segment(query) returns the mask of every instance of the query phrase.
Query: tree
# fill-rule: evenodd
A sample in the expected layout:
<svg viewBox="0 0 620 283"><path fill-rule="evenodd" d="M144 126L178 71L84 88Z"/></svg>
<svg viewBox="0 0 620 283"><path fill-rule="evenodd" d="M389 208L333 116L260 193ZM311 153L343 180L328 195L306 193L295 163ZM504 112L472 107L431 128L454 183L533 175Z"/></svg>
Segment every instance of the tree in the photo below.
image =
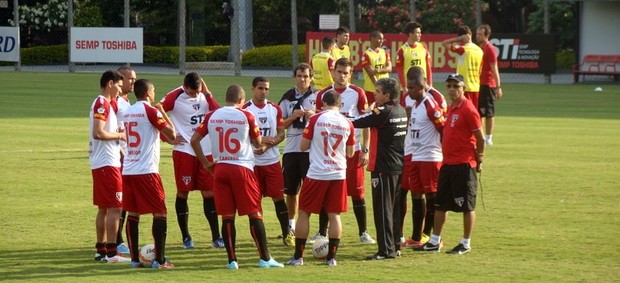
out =
<svg viewBox="0 0 620 283"><path fill-rule="evenodd" d="M556 43L556 49L560 50L573 48L575 45L575 32L577 29L577 25L575 9L575 3L569 2L557 2L549 2L549 18L551 33L555 33ZM535 10L528 16L528 32L533 33L540 33L544 32L544 0L534 0Z"/></svg>

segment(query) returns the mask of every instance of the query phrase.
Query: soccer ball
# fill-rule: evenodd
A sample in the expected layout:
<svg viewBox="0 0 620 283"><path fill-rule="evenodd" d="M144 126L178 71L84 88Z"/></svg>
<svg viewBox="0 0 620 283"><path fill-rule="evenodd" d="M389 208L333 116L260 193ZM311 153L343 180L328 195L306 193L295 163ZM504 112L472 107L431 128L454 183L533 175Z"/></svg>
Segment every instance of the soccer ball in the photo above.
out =
<svg viewBox="0 0 620 283"><path fill-rule="evenodd" d="M155 248L154 244L147 244L142 247L140 251L139 258L140 262L143 267L150 268L152 263L155 259L156 255L155 254Z"/></svg>
<svg viewBox="0 0 620 283"><path fill-rule="evenodd" d="M329 247L329 240L326 238L322 238L317 240L313 243L312 250L312 252L315 258L319 259L323 259L327 256Z"/></svg>

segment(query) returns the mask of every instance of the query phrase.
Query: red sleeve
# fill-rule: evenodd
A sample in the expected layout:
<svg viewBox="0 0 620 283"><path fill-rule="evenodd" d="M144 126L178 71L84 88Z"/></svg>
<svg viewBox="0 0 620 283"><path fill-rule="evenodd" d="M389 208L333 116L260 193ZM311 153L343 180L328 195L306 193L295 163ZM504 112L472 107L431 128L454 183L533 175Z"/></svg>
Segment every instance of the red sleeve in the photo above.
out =
<svg viewBox="0 0 620 283"><path fill-rule="evenodd" d="M245 110L239 110L243 112L246 117L248 121L249 127L249 135L250 139L255 139L259 137L260 135L260 130L256 123L254 115L249 111Z"/></svg>
<svg viewBox="0 0 620 283"><path fill-rule="evenodd" d="M312 140L313 136L313 133L316 122L321 114L321 112L310 117L308 124L305 128L302 137L309 140Z"/></svg>
<svg viewBox="0 0 620 283"><path fill-rule="evenodd" d="M214 112L208 112L204 117L204 119L202 123L196 128L195 132L199 134L204 137L205 136L208 134L208 122L210 119L210 118Z"/></svg>
<svg viewBox="0 0 620 283"><path fill-rule="evenodd" d="M333 57L330 57L327 62L328 63L328 67L329 71L333 71L335 68L335 59L334 61Z"/></svg>
<svg viewBox="0 0 620 283"><path fill-rule="evenodd" d="M427 113L427 117L432 121L436 129L439 131L443 128L445 121L442 110L441 109L438 105L438 104L433 101L430 101L428 98L425 102L426 109Z"/></svg>
<svg viewBox="0 0 620 283"><path fill-rule="evenodd" d="M212 111L221 108L221 107L215 99L213 95L205 95L206 100L208 104L208 111Z"/></svg>
<svg viewBox="0 0 620 283"><path fill-rule="evenodd" d="M370 59L367 53L365 51L362 56L361 65L363 67L370 65Z"/></svg>
<svg viewBox="0 0 620 283"><path fill-rule="evenodd" d="M465 115L466 122L471 132L481 129L482 129L482 126L480 117L478 111L474 106L472 102L468 101L467 102L467 109L469 113L470 111L469 115Z"/></svg>
<svg viewBox="0 0 620 283"><path fill-rule="evenodd" d="M462 47L464 46L458 45L451 45L450 50L451 51L456 53L460 55L463 55L465 51L466 50Z"/></svg>
<svg viewBox="0 0 620 283"><path fill-rule="evenodd" d="M177 99L180 94L184 92L182 87L180 87L173 90L167 94L161 99L159 103L163 108L165 112L169 112L170 111L174 108L176 99Z"/></svg>
<svg viewBox="0 0 620 283"><path fill-rule="evenodd" d="M316 97L315 106L315 110L316 112L320 112L322 109L323 104L322 100L322 96L325 91L327 88L318 92Z"/></svg>
<svg viewBox="0 0 620 283"><path fill-rule="evenodd" d="M106 99L99 97L96 101L93 106L93 109L90 110L93 111L93 118L105 121L107 120L110 113L110 109L111 107L109 103Z"/></svg>
<svg viewBox="0 0 620 283"><path fill-rule="evenodd" d="M164 128L168 125L163 116L157 109L151 106L144 104L146 114L148 119L153 126L159 130L163 129Z"/></svg>
<svg viewBox="0 0 620 283"><path fill-rule="evenodd" d="M431 59L430 53L426 47L425 45L425 47L427 54L426 66L427 78L427 83L431 86L433 82L432 77L432 61L431 63L432 57Z"/></svg>
<svg viewBox="0 0 620 283"><path fill-rule="evenodd" d="M277 110L276 111L277 127L284 127L284 121L282 117L282 111L280 107L276 104L272 103L273 107Z"/></svg>
<svg viewBox="0 0 620 283"><path fill-rule="evenodd" d="M359 112L362 113L368 108L368 101L364 90L356 86L355 87L356 92L357 90L358 96L358 102L357 107Z"/></svg>
<svg viewBox="0 0 620 283"><path fill-rule="evenodd" d="M355 145L356 141L355 140L355 136L354 127L351 121L349 120L347 120L349 125L349 136L346 142L347 147L348 146L352 146Z"/></svg>
<svg viewBox="0 0 620 283"><path fill-rule="evenodd" d="M390 53L387 49L385 53L386 55L386 62L391 62L391 58Z"/></svg>
<svg viewBox="0 0 620 283"><path fill-rule="evenodd" d="M406 86L404 71L403 56L403 51L402 47L398 50L395 65L395 70L398 76L401 87L402 88Z"/></svg>

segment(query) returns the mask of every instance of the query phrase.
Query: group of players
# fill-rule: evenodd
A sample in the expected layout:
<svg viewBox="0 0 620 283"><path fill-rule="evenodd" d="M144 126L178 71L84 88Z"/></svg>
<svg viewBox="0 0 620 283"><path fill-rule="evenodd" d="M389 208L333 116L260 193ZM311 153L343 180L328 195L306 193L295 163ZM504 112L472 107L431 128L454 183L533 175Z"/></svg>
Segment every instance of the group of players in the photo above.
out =
<svg viewBox="0 0 620 283"><path fill-rule="evenodd" d="M229 269L237 269L235 215L248 215L251 234L259 253L259 267L283 267L269 253L262 212L261 197L272 197L285 245L295 246L295 254L286 264L302 266L305 245L323 237L330 239L326 264L333 266L342 233L340 214L348 209L347 196L351 196L361 242L377 243L378 251L366 259L377 260L400 256L400 247L410 246L418 250L441 250L441 230L448 210L464 212L465 230L463 240L450 252L461 254L470 251L469 241L473 227L476 190L475 171L480 169L485 144L478 111L466 96L475 68L475 57L468 52L471 32L459 36L453 49L464 58L465 68L457 71L466 75L450 75L446 81L452 105L448 111L442 95L431 86L430 55L420 40L421 25L411 22L406 29L409 39L399 51L395 66L401 83L388 77L392 70L389 55L382 47L383 35L377 31L371 33L371 47L363 56L364 90L350 83L353 70L348 44L349 30L343 27L337 30L337 38L323 38L323 51L312 58L310 64L300 63L293 71L295 86L284 94L278 103L269 100L269 79L257 76L252 82L252 98L247 101L242 86L232 85L226 90L226 105L222 108L213 97L206 84L195 72L186 75L182 86L170 92L153 107L155 90L151 81L136 78L135 72L127 67L105 72L100 79L101 93L90 108L90 156L93 179L93 203L99 207L96 221L97 239L95 259L110 262L130 262L132 267L140 267L138 237L140 214L153 214L152 230L156 256L151 268L171 268L175 266L165 257L167 214L164 189L159 175L160 139L172 144L175 181L177 188L175 207L185 249L194 247L188 228L188 192L194 190L202 191L204 213L210 225L214 247L227 249ZM367 233L364 179L365 165L371 173L376 241ZM413 232L410 239L404 239L402 231L408 190L412 190ZM319 232L309 239L309 218L312 213L319 215ZM121 234L125 211L127 214L126 234L129 246L127 252ZM137 101L131 106L126 95L133 90ZM281 164L278 144L285 141ZM219 228L217 214L222 217L221 236Z"/></svg>

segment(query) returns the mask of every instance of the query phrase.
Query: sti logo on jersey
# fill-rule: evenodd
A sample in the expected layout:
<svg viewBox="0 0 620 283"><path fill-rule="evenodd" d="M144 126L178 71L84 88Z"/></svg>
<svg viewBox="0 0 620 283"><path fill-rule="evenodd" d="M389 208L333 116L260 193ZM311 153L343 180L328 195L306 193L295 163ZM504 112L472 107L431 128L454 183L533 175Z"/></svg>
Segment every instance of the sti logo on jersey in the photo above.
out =
<svg viewBox="0 0 620 283"><path fill-rule="evenodd" d="M195 111L198 111L200 108L200 104L193 104L192 106Z"/></svg>

